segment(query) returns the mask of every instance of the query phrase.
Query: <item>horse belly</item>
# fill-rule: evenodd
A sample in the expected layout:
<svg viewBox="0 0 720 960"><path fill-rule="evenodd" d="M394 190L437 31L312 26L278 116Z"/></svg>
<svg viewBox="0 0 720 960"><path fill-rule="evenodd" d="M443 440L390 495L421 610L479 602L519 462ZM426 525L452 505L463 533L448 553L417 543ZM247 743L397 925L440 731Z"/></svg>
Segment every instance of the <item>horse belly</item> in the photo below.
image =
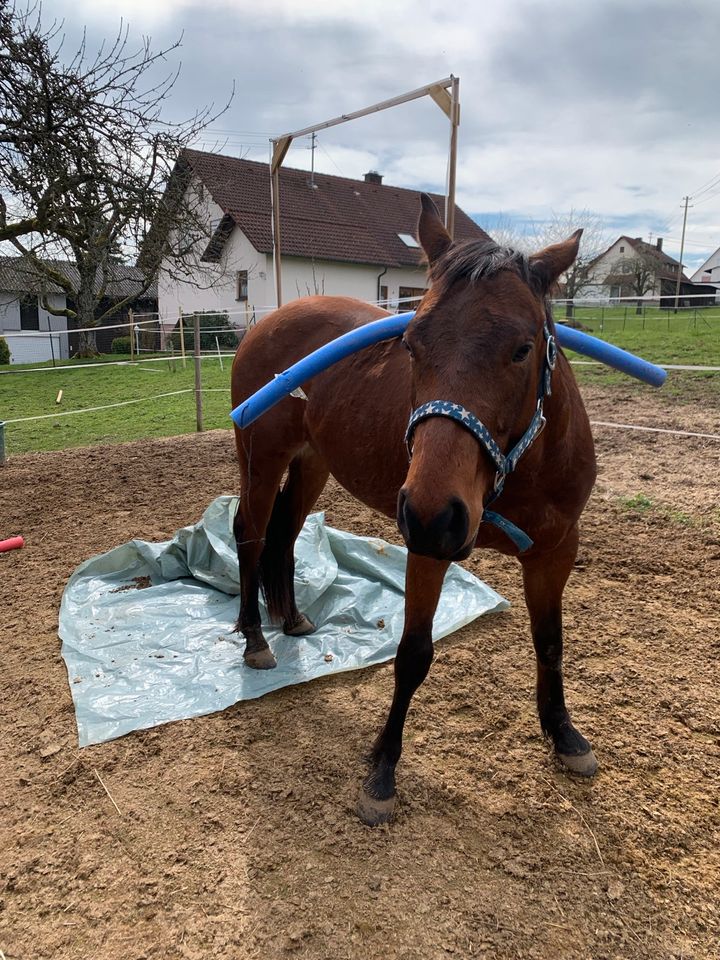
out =
<svg viewBox="0 0 720 960"><path fill-rule="evenodd" d="M390 517L395 517L398 492L405 480L408 464L404 435L409 407L408 399L410 387L406 356L398 344L382 344L365 351L366 355L348 358L314 379L310 389L305 421L309 441L323 457L332 475L346 490L363 503Z"/></svg>

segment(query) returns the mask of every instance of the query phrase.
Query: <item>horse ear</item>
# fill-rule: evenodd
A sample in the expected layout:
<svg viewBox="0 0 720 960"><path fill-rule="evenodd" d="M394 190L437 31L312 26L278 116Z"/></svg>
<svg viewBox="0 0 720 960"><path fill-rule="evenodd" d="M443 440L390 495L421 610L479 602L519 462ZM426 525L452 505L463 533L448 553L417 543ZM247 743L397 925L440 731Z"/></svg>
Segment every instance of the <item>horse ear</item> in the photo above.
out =
<svg viewBox="0 0 720 960"><path fill-rule="evenodd" d="M555 283L564 272L568 270L578 255L580 240L583 232L580 228L566 240L549 246L530 257L530 268L543 293L547 292Z"/></svg>
<svg viewBox="0 0 720 960"><path fill-rule="evenodd" d="M428 194L422 193L421 198L422 207L418 225L418 239L431 265L443 255L452 243L452 239L445 229L436 206Z"/></svg>

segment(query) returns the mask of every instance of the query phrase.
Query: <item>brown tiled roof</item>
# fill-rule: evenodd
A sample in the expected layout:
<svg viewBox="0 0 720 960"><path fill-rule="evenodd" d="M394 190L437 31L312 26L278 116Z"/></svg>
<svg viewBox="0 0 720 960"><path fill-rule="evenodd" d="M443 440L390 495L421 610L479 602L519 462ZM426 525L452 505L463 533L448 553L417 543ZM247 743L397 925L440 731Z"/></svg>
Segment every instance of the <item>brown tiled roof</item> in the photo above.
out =
<svg viewBox="0 0 720 960"><path fill-rule="evenodd" d="M62 293L61 288L43 274L35 270L30 262L21 256L16 257L0 257L0 290L18 293ZM117 264L112 266L112 275L108 281L105 294L109 298L119 300L131 296L143 287L144 276L141 270L135 266ZM53 269L67 278L77 291L80 281L80 277L76 265L70 262L55 259L46 261ZM155 279L149 288L142 295L142 299L147 300L158 299L157 282ZM95 285L95 293L99 293L101 280L99 273Z"/></svg>
<svg viewBox="0 0 720 960"><path fill-rule="evenodd" d="M656 274L659 278L676 280L679 262L653 244L644 241L640 238L633 238L623 235L611 244L606 251L595 259L594 263L600 261L617 242L624 241L630 245L643 257L656 264ZM690 282L688 277L682 272L682 281Z"/></svg>
<svg viewBox="0 0 720 960"><path fill-rule="evenodd" d="M420 193L413 190L315 173L313 189L309 171L280 167L281 250L284 255L387 266L416 266L423 261L422 250L406 245L397 234L404 233L415 236L420 209ZM184 155L223 212L231 217L259 252L270 253L272 248L270 178L267 164L188 149ZM477 239L487 237L486 233L460 209L456 206L455 239ZM443 211L444 197L432 195L439 209Z"/></svg>

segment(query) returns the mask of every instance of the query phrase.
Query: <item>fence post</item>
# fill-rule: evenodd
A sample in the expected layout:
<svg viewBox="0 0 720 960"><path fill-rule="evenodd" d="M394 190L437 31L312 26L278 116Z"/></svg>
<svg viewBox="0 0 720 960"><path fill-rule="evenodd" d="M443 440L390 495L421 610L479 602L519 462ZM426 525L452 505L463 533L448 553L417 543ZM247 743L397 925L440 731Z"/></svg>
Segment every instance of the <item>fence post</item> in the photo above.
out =
<svg viewBox="0 0 720 960"><path fill-rule="evenodd" d="M186 358L184 332L184 325L182 307L178 306L179 318L180 349L183 369L186 369Z"/></svg>
<svg viewBox="0 0 720 960"><path fill-rule="evenodd" d="M53 337L53 333L52 333L50 316L48 315L47 321L48 323L48 329L50 345L52 364L53 368L56 366L54 350Z"/></svg>
<svg viewBox="0 0 720 960"><path fill-rule="evenodd" d="M197 312L193 314L194 328L194 348L195 382L196 414L196 432L203 432L202 388L201 363L200 340L200 319Z"/></svg>
<svg viewBox="0 0 720 960"><path fill-rule="evenodd" d="M128 317L129 325L128 329L130 341L130 362L134 361L134 315L131 308L128 312Z"/></svg>
<svg viewBox="0 0 720 960"><path fill-rule="evenodd" d="M4 421L0 421L0 466L5 465L6 461L5 438L5 425Z"/></svg>

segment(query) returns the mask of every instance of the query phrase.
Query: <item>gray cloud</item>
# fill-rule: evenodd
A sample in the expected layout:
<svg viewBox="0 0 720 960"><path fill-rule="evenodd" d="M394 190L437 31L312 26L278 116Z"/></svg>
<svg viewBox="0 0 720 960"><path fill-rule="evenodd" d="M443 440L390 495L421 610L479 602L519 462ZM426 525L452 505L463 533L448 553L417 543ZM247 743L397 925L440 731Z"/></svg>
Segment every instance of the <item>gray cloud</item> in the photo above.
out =
<svg viewBox="0 0 720 960"><path fill-rule="evenodd" d="M456 13L438 3L393 6L370 0L364 5L323 7L300 14L253 10L215 4L173 7L151 30L155 43L168 42L184 30L183 71L169 107L177 117L211 100L221 103L235 80L236 98L208 140L235 154L251 149L254 159L267 157L266 135L281 133L355 109L454 72L461 77L462 110L459 197L466 210L499 210L540 219L553 211L590 207L614 222L636 222L636 233L651 229L658 234L677 213L680 198L720 170L716 99L720 84L720 22L714 0L638 0L631 4L614 0L580 3L569 0L492 0ZM426 100L322 133L316 161L321 168L358 177L371 162L400 185L443 188L448 126L438 107ZM700 238L720 245L720 197L697 205L690 223ZM48 14L65 10L69 29L80 26L77 11L62 0L45 0ZM90 40L110 31L115 15L102 19L94 6ZM288 157L292 165L308 165L308 153L299 146Z"/></svg>

